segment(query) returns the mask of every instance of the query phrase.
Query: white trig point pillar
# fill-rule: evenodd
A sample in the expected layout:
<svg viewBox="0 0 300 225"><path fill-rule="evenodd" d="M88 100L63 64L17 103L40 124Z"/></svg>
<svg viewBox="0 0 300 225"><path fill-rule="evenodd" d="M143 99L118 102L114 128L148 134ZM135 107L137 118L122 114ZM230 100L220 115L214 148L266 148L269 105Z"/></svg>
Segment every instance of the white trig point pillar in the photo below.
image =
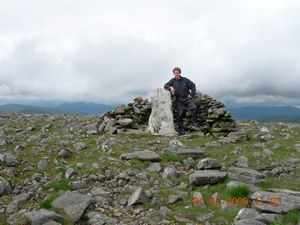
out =
<svg viewBox="0 0 300 225"><path fill-rule="evenodd" d="M160 88L159 88L155 90L154 95L152 98L152 109L151 114L149 118L148 129L152 134L158 135L173 136L177 135L177 132L175 131L174 124L172 109L172 104L170 92L164 89Z"/></svg>

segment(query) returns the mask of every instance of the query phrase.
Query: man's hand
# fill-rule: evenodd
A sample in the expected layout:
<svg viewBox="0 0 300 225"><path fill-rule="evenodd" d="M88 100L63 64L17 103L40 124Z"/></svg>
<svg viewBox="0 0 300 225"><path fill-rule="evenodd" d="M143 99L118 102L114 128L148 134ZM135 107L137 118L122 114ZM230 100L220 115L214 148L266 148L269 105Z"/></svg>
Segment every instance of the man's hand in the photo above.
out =
<svg viewBox="0 0 300 225"><path fill-rule="evenodd" d="M175 89L171 86L170 88L170 92L174 94L175 93Z"/></svg>
<svg viewBox="0 0 300 225"><path fill-rule="evenodd" d="M190 99L193 97L190 95L188 95L187 98Z"/></svg>

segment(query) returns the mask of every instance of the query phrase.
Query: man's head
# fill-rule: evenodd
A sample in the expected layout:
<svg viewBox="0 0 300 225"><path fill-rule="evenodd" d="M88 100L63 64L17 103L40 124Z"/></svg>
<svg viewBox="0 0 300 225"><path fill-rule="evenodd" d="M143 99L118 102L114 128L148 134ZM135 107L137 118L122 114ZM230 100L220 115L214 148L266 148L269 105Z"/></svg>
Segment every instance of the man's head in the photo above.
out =
<svg viewBox="0 0 300 225"><path fill-rule="evenodd" d="M181 75L181 69L179 67L175 67L173 70L173 73L176 80L179 80Z"/></svg>

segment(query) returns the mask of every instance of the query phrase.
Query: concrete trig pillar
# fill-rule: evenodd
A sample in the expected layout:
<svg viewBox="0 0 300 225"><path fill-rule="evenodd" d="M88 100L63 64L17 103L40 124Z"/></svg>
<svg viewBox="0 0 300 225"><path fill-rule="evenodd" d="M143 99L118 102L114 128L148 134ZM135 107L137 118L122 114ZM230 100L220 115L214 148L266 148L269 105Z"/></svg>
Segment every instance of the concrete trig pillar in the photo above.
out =
<svg viewBox="0 0 300 225"><path fill-rule="evenodd" d="M152 109L151 114L149 118L148 129L152 134L169 136L173 136L177 135L177 132L175 131L174 124L172 109L172 104L170 92L164 89L160 88L159 88L155 90L154 95L152 98Z"/></svg>

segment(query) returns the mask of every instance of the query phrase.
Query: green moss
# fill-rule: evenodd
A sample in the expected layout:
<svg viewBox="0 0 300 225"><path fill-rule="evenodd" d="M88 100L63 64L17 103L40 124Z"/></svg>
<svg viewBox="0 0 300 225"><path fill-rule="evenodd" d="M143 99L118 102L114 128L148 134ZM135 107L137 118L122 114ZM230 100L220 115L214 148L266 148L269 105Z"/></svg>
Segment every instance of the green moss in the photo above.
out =
<svg viewBox="0 0 300 225"><path fill-rule="evenodd" d="M248 187L244 186L238 186L240 187L236 187L228 190L227 193L227 197L231 197L234 198L232 197L239 198L248 197L250 193L250 191Z"/></svg>
<svg viewBox="0 0 300 225"><path fill-rule="evenodd" d="M51 183L49 184L44 187L46 189L44 190L53 189L53 191L58 192L60 190L65 190L63 191L70 190L71 188L71 186L69 184L70 180L68 179L66 179L59 182L57 182Z"/></svg>

